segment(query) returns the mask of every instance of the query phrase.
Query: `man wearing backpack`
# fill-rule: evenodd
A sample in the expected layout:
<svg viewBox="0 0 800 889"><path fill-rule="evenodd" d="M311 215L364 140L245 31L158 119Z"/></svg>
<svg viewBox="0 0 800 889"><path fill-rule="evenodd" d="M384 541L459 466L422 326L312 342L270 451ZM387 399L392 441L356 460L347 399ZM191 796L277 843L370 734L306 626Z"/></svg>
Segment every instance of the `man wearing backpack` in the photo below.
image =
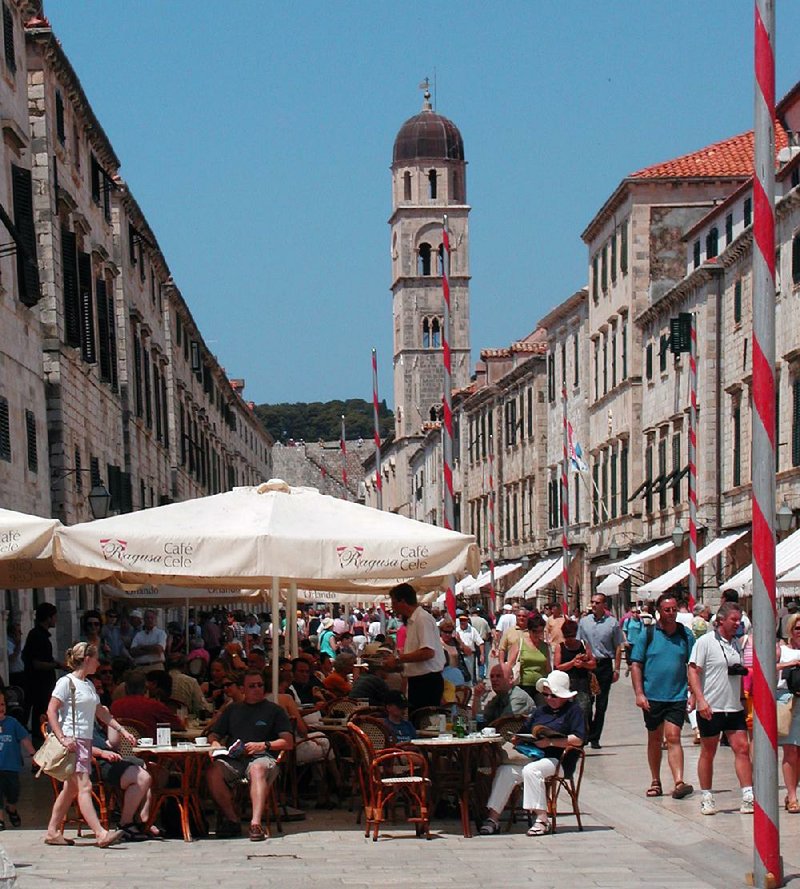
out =
<svg viewBox="0 0 800 889"><path fill-rule="evenodd" d="M688 689L687 668L694 641L691 631L677 620L678 604L674 594L664 592L657 601L659 620L638 635L631 653L631 677L637 705L642 711L648 735L647 752L652 781L646 792L646 797L659 797L663 794L661 780L662 742L666 739L668 763L674 780L673 798L682 799L693 793L693 786L683 781L684 758L680 735L686 716Z"/></svg>

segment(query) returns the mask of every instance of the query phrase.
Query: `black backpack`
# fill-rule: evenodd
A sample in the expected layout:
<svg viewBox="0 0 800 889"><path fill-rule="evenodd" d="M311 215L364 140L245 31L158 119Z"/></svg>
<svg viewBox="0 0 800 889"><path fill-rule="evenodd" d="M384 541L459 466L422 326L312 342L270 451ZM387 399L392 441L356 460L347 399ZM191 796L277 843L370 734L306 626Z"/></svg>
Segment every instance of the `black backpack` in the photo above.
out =
<svg viewBox="0 0 800 889"><path fill-rule="evenodd" d="M800 666L796 666L782 672L787 684L787 688L793 695L800 695Z"/></svg>

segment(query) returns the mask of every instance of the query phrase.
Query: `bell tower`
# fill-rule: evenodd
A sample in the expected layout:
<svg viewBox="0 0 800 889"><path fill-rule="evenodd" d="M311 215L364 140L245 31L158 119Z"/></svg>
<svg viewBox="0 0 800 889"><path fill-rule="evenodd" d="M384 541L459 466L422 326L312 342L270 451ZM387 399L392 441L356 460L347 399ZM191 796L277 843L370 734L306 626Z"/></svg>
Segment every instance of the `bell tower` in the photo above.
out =
<svg viewBox="0 0 800 889"><path fill-rule="evenodd" d="M424 423L441 418L444 374L443 365L442 219L447 214L451 248L450 264L452 383L454 389L469 384L470 359L469 306L469 209L466 192L466 166L462 136L453 122L433 111L426 80L422 111L402 124L393 148L391 232L395 438L401 449L403 440L421 435Z"/></svg>

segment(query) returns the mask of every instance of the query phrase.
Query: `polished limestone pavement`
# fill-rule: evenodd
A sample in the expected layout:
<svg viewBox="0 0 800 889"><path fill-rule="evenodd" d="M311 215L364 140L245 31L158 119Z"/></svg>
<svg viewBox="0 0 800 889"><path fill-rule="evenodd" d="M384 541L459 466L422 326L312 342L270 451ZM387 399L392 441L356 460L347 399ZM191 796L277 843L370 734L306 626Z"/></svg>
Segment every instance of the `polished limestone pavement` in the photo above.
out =
<svg viewBox="0 0 800 889"><path fill-rule="evenodd" d="M715 785L718 813L714 818L700 815L698 794L678 802L669 798L666 761L662 773L667 796L652 800L644 797L650 781L645 759L644 730L627 678L613 688L602 749L589 753L582 795L585 831L578 833L572 816L561 819L558 834L529 839L521 822L497 836L463 839L456 819L434 822L432 841L419 840L405 825L388 826L377 843L365 839L353 813L343 810L310 812L306 821L284 824L284 835L258 844L246 839L150 842L97 850L88 837L69 849L43 846L41 837L51 801L49 785L25 775L21 808L24 828L0 833L0 841L16 866L19 889L49 889L62 887L146 889L174 886L274 886L284 889L392 887L514 887L529 885L546 889L605 887L612 889L727 889L743 885L746 872L752 869L752 816L740 816L730 750L719 750ZM787 884L800 887L800 816L781 813L782 843ZM686 780L696 785L696 751L687 726L684 735L687 763Z"/></svg>

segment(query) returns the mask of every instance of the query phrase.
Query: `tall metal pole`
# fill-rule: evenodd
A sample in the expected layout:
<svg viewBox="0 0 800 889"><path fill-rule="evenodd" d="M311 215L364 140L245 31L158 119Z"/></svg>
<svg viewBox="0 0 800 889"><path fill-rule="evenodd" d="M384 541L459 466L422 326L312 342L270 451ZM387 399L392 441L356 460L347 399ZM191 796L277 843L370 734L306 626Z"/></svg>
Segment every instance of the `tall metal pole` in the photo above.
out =
<svg viewBox="0 0 800 889"><path fill-rule="evenodd" d="M562 608L565 615L568 611L569 578L568 580L569 558L568 527L569 523L569 491L568 480L569 456L567 402L566 369L563 370L562 391L563 435L563 446L561 480L562 545Z"/></svg>
<svg viewBox="0 0 800 889"><path fill-rule="evenodd" d="M496 544L496 495L494 475L494 455L493 436L489 434L488 441L489 475L489 495L490 499L489 522L489 559L490 581L490 607L492 618L496 612L495 562Z"/></svg>
<svg viewBox="0 0 800 889"><path fill-rule="evenodd" d="M450 322L450 288L449 284L450 266L450 247L448 227L448 217L444 214L442 231L443 241L442 281L444 306L442 339L443 347L444 381L443 404L443 466L444 488L444 523L446 528L454 529L454 502L452 470L453 466L453 432L452 399L451 331ZM446 603L451 619L455 620L455 582L452 576L448 578L448 586L446 594Z"/></svg>
<svg viewBox="0 0 800 889"><path fill-rule="evenodd" d="M377 358L376 349L372 348L373 401L374 432L375 454L376 480L376 494L377 508L383 510L382 478L381 471L381 440L379 420L378 385L377 364Z"/></svg>
<svg viewBox="0 0 800 889"><path fill-rule="evenodd" d="M689 605L691 610L697 600L698 579L697 574L697 483L696 460L697 389L697 350L696 317L693 312L691 316L690 339L690 354L689 358L690 370L689 378L690 382L689 446L689 472L688 476L689 492L689 560L690 564L689 587Z"/></svg>
<svg viewBox="0 0 800 889"><path fill-rule="evenodd" d="M347 467L346 429L345 428L345 416L341 414L341 431L340 446L342 461L342 481L344 489L344 493L343 496L345 500L349 500Z"/></svg>
<svg viewBox="0 0 800 889"><path fill-rule="evenodd" d="M774 124L775 102L775 72L774 51L775 15L774 0L755 0L755 100L753 201L754 207L753 242L753 333L752 490L753 592L754 791L755 795L753 884L764 889L783 884L778 815L777 725L774 691L776 684L775 467L775 143Z"/></svg>

